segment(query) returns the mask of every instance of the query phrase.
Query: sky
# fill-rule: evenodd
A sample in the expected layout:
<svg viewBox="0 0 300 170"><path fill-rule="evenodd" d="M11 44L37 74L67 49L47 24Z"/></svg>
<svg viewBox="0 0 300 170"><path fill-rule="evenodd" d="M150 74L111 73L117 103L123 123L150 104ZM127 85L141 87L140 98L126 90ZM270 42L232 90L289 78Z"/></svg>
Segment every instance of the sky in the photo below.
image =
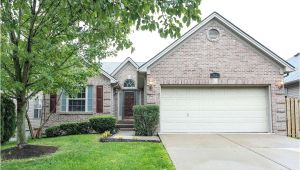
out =
<svg viewBox="0 0 300 170"><path fill-rule="evenodd" d="M284 59L288 59L300 51L300 0L220 0L202 0L200 7L201 13L201 19L203 19L215 11L217 12L241 29L268 48ZM129 36L135 49L133 53L129 50L120 51L117 56L104 59L103 61L110 62L119 62L124 60L125 58L130 57L137 62L145 62L157 54L176 39L166 38L167 39L161 38L157 32L139 31L135 31ZM188 28L184 28L181 32L184 33L194 26L197 23L193 23Z"/></svg>

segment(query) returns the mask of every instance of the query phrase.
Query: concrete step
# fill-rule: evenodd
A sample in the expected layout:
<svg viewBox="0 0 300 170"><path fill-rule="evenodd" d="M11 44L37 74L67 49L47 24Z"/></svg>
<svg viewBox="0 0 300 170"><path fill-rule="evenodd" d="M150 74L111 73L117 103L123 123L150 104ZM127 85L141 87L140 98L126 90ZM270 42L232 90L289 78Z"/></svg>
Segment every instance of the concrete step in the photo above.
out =
<svg viewBox="0 0 300 170"><path fill-rule="evenodd" d="M134 124L134 120L132 119L123 119L125 120L120 120L116 123L119 124Z"/></svg>
<svg viewBox="0 0 300 170"><path fill-rule="evenodd" d="M135 126L132 124L118 124L120 123L116 124L116 127L119 128L132 128Z"/></svg>
<svg viewBox="0 0 300 170"><path fill-rule="evenodd" d="M123 131L134 131L134 128L121 128L118 130Z"/></svg>

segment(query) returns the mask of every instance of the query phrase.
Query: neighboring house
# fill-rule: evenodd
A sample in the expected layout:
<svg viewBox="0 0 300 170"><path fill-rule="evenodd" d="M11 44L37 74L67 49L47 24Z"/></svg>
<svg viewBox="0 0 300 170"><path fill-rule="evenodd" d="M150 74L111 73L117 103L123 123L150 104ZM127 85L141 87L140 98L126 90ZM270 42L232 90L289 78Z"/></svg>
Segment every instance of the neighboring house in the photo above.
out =
<svg viewBox="0 0 300 170"><path fill-rule="evenodd" d="M297 54L287 60L289 63L295 67L296 71L289 73L289 74L284 80L284 84L287 97L288 96L293 97L300 98L300 90L299 86L300 74L299 65L300 67L300 53L297 53Z"/></svg>
<svg viewBox="0 0 300 170"><path fill-rule="evenodd" d="M286 135L285 95L282 82L284 75L294 70L291 65L258 42L217 13L213 13L147 62L141 65L128 58L120 64L104 63L102 74L88 79L88 86L79 93L76 98L71 98L63 94L55 107L56 96L52 96L48 105L54 113L49 124L56 124L69 121L85 120L94 115L107 114L113 115L119 120L132 118L132 106L136 104L160 104L160 125L158 131L162 133L177 132L272 132Z"/></svg>
<svg viewBox="0 0 300 170"><path fill-rule="evenodd" d="M43 107L44 98L43 93L40 92L28 101L28 115L31 121L30 121L32 126L36 128L40 126L41 121L43 114Z"/></svg>
<svg viewBox="0 0 300 170"><path fill-rule="evenodd" d="M42 106L44 106L45 99L42 92L39 93L35 95L35 96L28 100L27 105L27 113L30 120L30 122L33 128L37 128L40 127L43 114L45 111L42 109L47 109L47 108ZM27 121L25 125L26 127L26 135L29 136L29 129ZM16 99L13 99L15 106L17 107L17 103ZM16 108L16 112L17 112L17 108Z"/></svg>

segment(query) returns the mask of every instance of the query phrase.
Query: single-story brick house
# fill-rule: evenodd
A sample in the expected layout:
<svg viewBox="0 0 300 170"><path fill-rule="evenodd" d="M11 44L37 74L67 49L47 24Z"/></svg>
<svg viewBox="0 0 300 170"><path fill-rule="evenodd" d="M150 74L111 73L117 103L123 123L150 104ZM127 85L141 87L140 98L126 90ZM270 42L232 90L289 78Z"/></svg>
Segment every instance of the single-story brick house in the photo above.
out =
<svg viewBox="0 0 300 170"><path fill-rule="evenodd" d="M289 75L288 76L284 78L284 83L286 95L290 97L300 98L300 89L299 85L300 77L300 69L299 71L300 63L300 53L297 53L297 54L287 60L289 63L295 67L296 71L289 73Z"/></svg>
<svg viewBox="0 0 300 170"><path fill-rule="evenodd" d="M88 119L92 115L107 114L113 115L119 120L132 118L132 106L138 104L160 104L160 125L158 131L162 133L177 132L270 132L281 134L286 134L286 120L283 81L284 75L295 70L291 65L217 13L213 13L155 56L145 63L135 63L130 57L120 64L114 63L103 63L103 74L88 79L88 85L75 99L62 95L55 108L55 96L52 96L48 105L54 113L51 119L51 124Z"/></svg>

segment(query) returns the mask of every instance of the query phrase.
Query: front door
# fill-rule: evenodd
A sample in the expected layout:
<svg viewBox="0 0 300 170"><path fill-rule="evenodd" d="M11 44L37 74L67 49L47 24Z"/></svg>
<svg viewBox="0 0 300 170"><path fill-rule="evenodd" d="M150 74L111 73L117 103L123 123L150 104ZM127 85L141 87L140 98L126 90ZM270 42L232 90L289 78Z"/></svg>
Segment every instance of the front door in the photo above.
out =
<svg viewBox="0 0 300 170"><path fill-rule="evenodd" d="M132 108L134 105L135 100L134 97L134 95L135 97L134 92L125 92L124 103L124 117L127 118L132 118L133 116L133 112Z"/></svg>

